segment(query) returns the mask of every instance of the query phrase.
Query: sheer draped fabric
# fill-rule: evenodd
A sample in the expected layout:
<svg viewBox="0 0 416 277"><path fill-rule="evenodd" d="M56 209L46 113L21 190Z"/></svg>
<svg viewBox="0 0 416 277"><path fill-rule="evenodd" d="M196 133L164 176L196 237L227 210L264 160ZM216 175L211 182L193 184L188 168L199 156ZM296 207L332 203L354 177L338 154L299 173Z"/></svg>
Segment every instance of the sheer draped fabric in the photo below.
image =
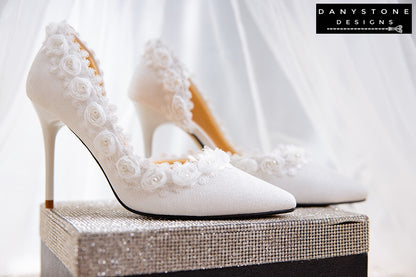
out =
<svg viewBox="0 0 416 277"><path fill-rule="evenodd" d="M380 275L397 274L410 275L414 270L412 250L416 245L415 229L416 225L411 212L416 192L413 186L416 175L414 168L416 149L416 129L414 124L416 99L413 71L416 57L412 36L352 35L314 35L315 23L314 3L306 1L294 1L290 2L265 0L259 5L246 1L247 7L264 39L270 48L275 59L285 73L301 106L319 137L320 142L325 144L331 159L339 170L365 184L369 191L368 201L358 207L370 216L370 267L371 273Z"/></svg>
<svg viewBox="0 0 416 277"><path fill-rule="evenodd" d="M132 105L127 96L129 82L145 42L150 39L160 37L174 50L187 66L195 83L209 99L219 118L223 120L227 132L241 148L269 150L279 143L291 142L303 145L342 173L363 183L369 190L368 202L342 207L369 214L371 227L370 271L373 275L412 274L415 269L412 252L416 245L416 225L412 212L412 202L416 195L414 187L416 158L416 128L414 123L416 102L414 70L416 66L415 43L410 35L315 35L315 2L305 0L289 1L272 0L254 1L193 1L50 1L0 1L0 63L0 176L4 184L0 185L2 225L0 232L0 274L22 274L39 271L38 208L43 199L44 185L43 145L41 131L35 112L25 94L25 80L32 61L44 38L44 28L48 22L66 20L78 30L82 38L101 60L105 84L110 100L118 106L121 124L130 134L138 152L143 153L140 127ZM87 151L68 130L64 129L58 135L55 166L55 200L81 200L113 198L106 180ZM172 126L166 126L157 131L155 153L179 155L196 148L185 134Z"/></svg>

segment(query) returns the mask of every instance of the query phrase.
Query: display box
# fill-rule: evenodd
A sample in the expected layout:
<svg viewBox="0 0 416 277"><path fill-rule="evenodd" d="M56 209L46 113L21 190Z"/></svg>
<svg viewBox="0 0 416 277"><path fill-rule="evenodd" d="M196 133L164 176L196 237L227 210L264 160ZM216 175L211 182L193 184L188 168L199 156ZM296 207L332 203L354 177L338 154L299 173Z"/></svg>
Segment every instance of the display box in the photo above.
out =
<svg viewBox="0 0 416 277"><path fill-rule="evenodd" d="M369 222L367 216L344 211L335 207L309 208L298 208L292 213L247 219L221 220L162 220L133 214L114 201L88 202L57 202L53 211L40 207L41 276L133 276L137 275L166 276L310 276L318 275L332 276L367 276L367 253L369 249Z"/></svg>

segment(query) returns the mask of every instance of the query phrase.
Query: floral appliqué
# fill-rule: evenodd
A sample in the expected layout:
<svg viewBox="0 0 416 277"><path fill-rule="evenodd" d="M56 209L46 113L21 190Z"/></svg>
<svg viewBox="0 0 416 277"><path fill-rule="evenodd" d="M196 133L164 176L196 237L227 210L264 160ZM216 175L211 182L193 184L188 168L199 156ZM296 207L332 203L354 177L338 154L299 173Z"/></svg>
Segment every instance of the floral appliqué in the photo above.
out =
<svg viewBox="0 0 416 277"><path fill-rule="evenodd" d="M193 104L191 100L192 95L189 89L190 84L187 72L185 68L176 57L171 50L166 47L160 40L152 40L147 43L143 59L147 65L156 73L163 87L167 92L163 105L164 112L169 120L173 121L186 131L191 132L192 130L192 112Z"/></svg>
<svg viewBox="0 0 416 277"><path fill-rule="evenodd" d="M76 109L86 131L92 141L94 153L100 158L100 163L107 163L107 167L114 168L121 180L130 188L150 192L155 192L164 190L173 191L184 188L188 188L197 184L204 185L219 170L231 167L229 156L219 149L214 150L206 149L183 164L177 163L171 165L166 163L158 164L131 154L132 148L128 141L127 137L117 124L116 107L110 104L105 94L100 69L96 70L90 67L90 63L87 58L90 54L76 42L79 36L67 23L50 24L46 29L47 35L42 50L50 58L50 72L57 75L63 82L65 89L65 96L69 99ZM187 125L192 117L191 111L192 107L191 96L188 90L189 84L185 70L167 48L156 41L148 45L147 57L153 68L162 76L164 88L170 92L170 99L166 108L171 118ZM94 59L97 65L99 60Z"/></svg>
<svg viewBox="0 0 416 277"><path fill-rule="evenodd" d="M304 150L293 145L280 145L275 149L267 154L254 153L250 154L247 153L242 155L236 154L231 155L231 162L234 166L243 170L249 173L259 174L261 175L294 176L298 170L302 168L307 163Z"/></svg>

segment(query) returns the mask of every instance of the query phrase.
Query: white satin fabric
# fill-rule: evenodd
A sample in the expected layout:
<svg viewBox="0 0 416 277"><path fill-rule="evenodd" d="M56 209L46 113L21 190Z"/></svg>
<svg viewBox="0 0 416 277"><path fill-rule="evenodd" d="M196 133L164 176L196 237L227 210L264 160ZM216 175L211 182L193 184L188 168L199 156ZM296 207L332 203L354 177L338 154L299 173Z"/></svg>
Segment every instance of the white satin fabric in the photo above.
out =
<svg viewBox="0 0 416 277"><path fill-rule="evenodd" d="M133 107L127 96L127 88L145 41L160 36L189 68L200 89L209 97L216 112L224 122L229 134L242 147L268 150L279 142L301 143L345 175L363 183L369 190L368 202L343 207L369 214L371 225L370 275L412 275L416 269L413 261L416 242L416 223L414 219L412 202L416 195L414 186L416 157L415 93L416 79L412 75L416 66L415 44L410 35L315 35L315 2L306 0L225 1L221 0L201 1L87 1L5 0L0 3L0 113L0 185L2 227L0 231L0 274L25 274L39 271L38 207L44 198L44 168L42 134L36 115L24 90L29 67L44 38L44 28L48 22L65 19L76 28L101 60L107 92L112 102L118 105L121 124L131 133L137 151L142 152L140 129ZM99 168L84 146L65 128L58 135L56 154L55 196L57 200L80 200L114 198ZM157 131L156 145L159 153L166 152L180 154L194 146L183 133L170 126Z"/></svg>

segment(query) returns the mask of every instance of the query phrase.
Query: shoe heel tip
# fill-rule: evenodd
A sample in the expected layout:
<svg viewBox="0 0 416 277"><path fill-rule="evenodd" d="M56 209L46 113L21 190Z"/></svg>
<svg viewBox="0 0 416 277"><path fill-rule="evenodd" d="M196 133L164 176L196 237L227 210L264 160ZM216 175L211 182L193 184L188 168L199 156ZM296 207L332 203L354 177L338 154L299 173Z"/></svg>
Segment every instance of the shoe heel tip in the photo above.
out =
<svg viewBox="0 0 416 277"><path fill-rule="evenodd" d="M54 205L53 200L45 200L45 208L48 209L53 209Z"/></svg>

